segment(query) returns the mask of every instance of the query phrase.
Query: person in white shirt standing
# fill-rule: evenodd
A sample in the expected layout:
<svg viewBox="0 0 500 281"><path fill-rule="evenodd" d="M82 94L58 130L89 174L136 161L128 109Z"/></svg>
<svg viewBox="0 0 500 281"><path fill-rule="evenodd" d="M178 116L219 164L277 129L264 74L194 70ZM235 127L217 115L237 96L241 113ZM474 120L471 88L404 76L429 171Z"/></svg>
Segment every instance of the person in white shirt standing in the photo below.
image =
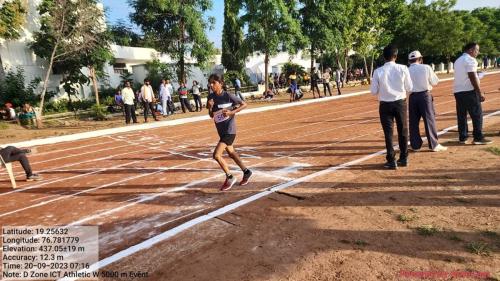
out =
<svg viewBox="0 0 500 281"><path fill-rule="evenodd" d="M454 94L456 102L457 119L459 135L459 142L465 145L468 135L467 112L471 116L473 128L473 144L480 145L488 144L493 141L485 139L482 131L483 119L483 115L481 103L485 101L485 95L481 92L479 79L477 73L477 69L478 63L476 58L479 53L479 45L476 43L469 43L464 48L464 53L455 61L454 68Z"/></svg>
<svg viewBox="0 0 500 281"><path fill-rule="evenodd" d="M158 121L155 114L154 107L154 94L153 89L150 83L149 79L144 79L144 84L141 88L141 91L140 96L143 103L144 115L145 123L147 122L148 112L150 110L153 117L155 121Z"/></svg>
<svg viewBox="0 0 500 281"><path fill-rule="evenodd" d="M380 121L384 132L387 153L384 167L390 169L397 169L398 165L405 167L408 165L408 138L407 115L406 92L411 92L413 86L407 66L395 63L397 58L398 50L396 47L389 45L383 49L383 55L386 62L383 66L376 69L373 74L371 89L372 95L377 95L380 103L379 108ZM392 141L394 120L396 121L400 153L398 162L395 161L395 154Z"/></svg>
<svg viewBox="0 0 500 281"><path fill-rule="evenodd" d="M417 151L421 149L423 142L420 133L419 127L420 119L423 119L426 136L428 141L428 145L431 150L435 152L448 150L446 148L438 143L438 137L435 119L435 109L433 103L433 97L431 93L432 87L438 84L439 80L435 73L429 65L423 64L423 57L419 51L414 51L410 53L408 58L410 63L409 71L413 86L412 92L409 98L409 127L410 143L412 150Z"/></svg>
<svg viewBox="0 0 500 281"><path fill-rule="evenodd" d="M162 103L162 114L164 117L169 115L170 112L168 103L171 99L171 91L170 93L168 86L167 88L167 83L165 79L162 79L161 81L159 95L160 95L160 99Z"/></svg>
<svg viewBox="0 0 500 281"><path fill-rule="evenodd" d="M130 124L130 120L132 117L133 123L138 123L135 111L135 105L134 99L135 101L135 95L133 89L132 90L130 81L126 81L125 83L125 87L121 90L121 94L124 106L126 124Z"/></svg>

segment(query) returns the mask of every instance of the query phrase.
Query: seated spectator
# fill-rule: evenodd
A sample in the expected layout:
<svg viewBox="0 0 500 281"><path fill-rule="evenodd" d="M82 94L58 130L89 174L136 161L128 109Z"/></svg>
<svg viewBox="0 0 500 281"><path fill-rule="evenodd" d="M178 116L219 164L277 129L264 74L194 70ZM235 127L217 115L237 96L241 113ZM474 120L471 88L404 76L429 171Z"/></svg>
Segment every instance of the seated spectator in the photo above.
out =
<svg viewBox="0 0 500 281"><path fill-rule="evenodd" d="M36 114L34 109L33 108L29 103L25 103L22 108L22 110L18 117L21 124L22 125L35 125Z"/></svg>
<svg viewBox="0 0 500 281"><path fill-rule="evenodd" d="M16 113L11 103L6 103L5 106L5 112L6 120L16 120Z"/></svg>
<svg viewBox="0 0 500 281"><path fill-rule="evenodd" d="M265 100L272 100L274 97L274 92L270 89L266 90L268 91L264 91L262 99Z"/></svg>
<svg viewBox="0 0 500 281"><path fill-rule="evenodd" d="M8 163L19 161L23 168L26 174L27 181L39 180L42 178L37 174L33 174L31 167L27 158L26 154L31 153L31 149L20 149L12 146L8 146L4 148L0 147L0 155L5 162Z"/></svg>

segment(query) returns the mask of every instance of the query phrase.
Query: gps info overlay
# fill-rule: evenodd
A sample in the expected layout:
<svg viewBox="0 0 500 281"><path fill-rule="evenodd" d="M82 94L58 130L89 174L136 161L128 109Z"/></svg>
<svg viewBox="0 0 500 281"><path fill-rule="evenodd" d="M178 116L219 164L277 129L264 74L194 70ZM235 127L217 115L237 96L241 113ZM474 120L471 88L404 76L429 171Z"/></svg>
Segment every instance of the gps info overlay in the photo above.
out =
<svg viewBox="0 0 500 281"><path fill-rule="evenodd" d="M69 227L49 226L3 226L1 236L1 257L2 271L1 280L52 280L67 277L77 277L81 279L93 280L98 279L90 272L83 273L78 271L86 269L98 261L98 226L73 226Z"/></svg>

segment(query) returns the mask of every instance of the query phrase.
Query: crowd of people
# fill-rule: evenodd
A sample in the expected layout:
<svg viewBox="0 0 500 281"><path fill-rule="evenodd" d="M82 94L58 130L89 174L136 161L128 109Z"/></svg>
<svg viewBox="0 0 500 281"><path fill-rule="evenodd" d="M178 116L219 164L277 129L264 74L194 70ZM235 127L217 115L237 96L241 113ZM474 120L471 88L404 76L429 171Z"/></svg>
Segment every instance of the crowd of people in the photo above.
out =
<svg viewBox="0 0 500 281"><path fill-rule="evenodd" d="M396 63L398 49L393 46L386 46L382 52L386 63L374 71L370 90L372 94L377 96L379 101L379 117L384 134L386 150L386 160L384 167L388 169L409 166L408 150L417 151L422 150L423 142L420 132L420 119L423 121L429 149L434 152L446 151L448 148L439 143L432 92L433 87L440 82L430 65L424 64L423 56L417 49L408 55L409 66ZM213 119L220 139L213 153L213 157L226 175L226 179L220 190L230 190L236 181L222 155L225 150L229 156L241 169L243 173L240 185L247 184L252 173L240 159L234 147L236 135L235 114L248 107L241 93L241 81L237 78L233 81L234 93L230 93L221 76L212 73L208 81L208 93L206 105L209 116ZM116 93L115 102L123 107L126 123L137 123L136 107L139 103L143 107L144 122L148 122L149 115L156 121L160 115L167 117L175 112L173 96L178 95L180 106L183 112L202 111L201 87L195 80L189 88L186 83L181 83L175 92L172 85L168 79L163 79L158 90L154 91L149 79L145 79L143 84L136 92L132 89L130 81L125 82L124 87ZM485 101L485 94L481 90L476 57L479 53L479 44L470 42L464 48L464 52L455 62L453 91L456 103L456 112L460 144L466 144L468 139L467 115L471 116L473 128L473 144L478 145L488 144L492 142L483 136L483 115L481 103ZM323 84L323 94L331 96L330 80L334 79L340 96L341 70L327 68L321 73L313 67L312 75L309 79L313 96L321 97L319 83ZM0 150L3 161L10 162L19 161L24 168L28 180L36 180L41 178L32 172L26 156L29 150L7 147ZM293 70L286 80L291 102L301 99L301 93L297 81L299 75ZM264 98L273 98L275 89L282 86L280 81L282 76L274 75L273 86L264 94ZM16 112L8 102L1 111L3 118L15 119ZM396 124L399 148L399 158L397 162L393 141L394 122ZM22 107L24 115L34 111L28 103ZM190 104L189 93L194 100L195 108Z"/></svg>

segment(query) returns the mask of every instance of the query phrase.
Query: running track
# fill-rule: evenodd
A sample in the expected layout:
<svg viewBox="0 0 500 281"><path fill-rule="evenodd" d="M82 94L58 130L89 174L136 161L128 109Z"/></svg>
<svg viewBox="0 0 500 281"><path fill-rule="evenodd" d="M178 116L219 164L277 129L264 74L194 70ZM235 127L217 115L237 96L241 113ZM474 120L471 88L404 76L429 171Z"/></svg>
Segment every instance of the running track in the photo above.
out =
<svg viewBox="0 0 500 281"><path fill-rule="evenodd" d="M338 100L326 100L322 102L237 116L238 133L235 146L254 173L251 184L241 188L237 186L229 192L219 192L218 188L223 180L223 175L215 162L211 158L211 152L218 139L212 120L180 125L111 135L76 141L39 146L38 153L29 157L35 170L44 176L43 181L27 183L22 181L23 177L20 167L16 167L19 187L15 190L10 189L9 182L4 171L0 171L0 225L100 225L99 257L103 259L175 227L187 221L267 189L377 152L384 148L383 137L378 117L378 103L372 95L364 95ZM456 125L455 102L452 94L452 81L442 82L434 91L438 130ZM483 105L485 115L500 110L500 93L491 93ZM500 88L500 74L487 75L481 82L483 90L492 91ZM235 166L231 166L239 179L241 175ZM385 158L380 156L380 164Z"/></svg>

